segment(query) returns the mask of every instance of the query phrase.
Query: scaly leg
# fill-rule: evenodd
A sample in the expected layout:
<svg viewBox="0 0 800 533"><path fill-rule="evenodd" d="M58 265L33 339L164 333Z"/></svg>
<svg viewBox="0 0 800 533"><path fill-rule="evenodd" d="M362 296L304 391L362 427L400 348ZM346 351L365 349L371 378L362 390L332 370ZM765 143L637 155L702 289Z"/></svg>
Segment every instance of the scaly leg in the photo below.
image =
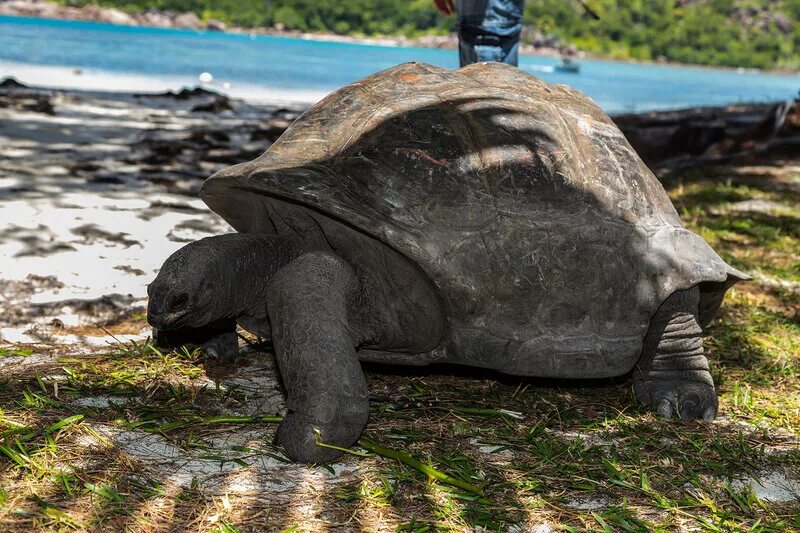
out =
<svg viewBox="0 0 800 533"><path fill-rule="evenodd" d="M354 348L365 338L354 318L354 302L358 299L359 283L351 266L339 257L319 252L305 254L291 262L276 275L268 291L267 306L278 363L287 392L288 415L278 429L277 439L291 458L301 462L322 463L336 459L342 452L316 445L317 441L348 448L358 440L368 418L368 394L365 380Z"/></svg>
<svg viewBox="0 0 800 533"><path fill-rule="evenodd" d="M716 417L718 402L713 381L702 345L702 332L698 319L699 288L695 287L687 290L674 292L661 306L651 321L650 327L644 342L642 357L634 370L633 381L635 395L638 401L666 418L677 416L683 419L702 419L710 423Z"/></svg>

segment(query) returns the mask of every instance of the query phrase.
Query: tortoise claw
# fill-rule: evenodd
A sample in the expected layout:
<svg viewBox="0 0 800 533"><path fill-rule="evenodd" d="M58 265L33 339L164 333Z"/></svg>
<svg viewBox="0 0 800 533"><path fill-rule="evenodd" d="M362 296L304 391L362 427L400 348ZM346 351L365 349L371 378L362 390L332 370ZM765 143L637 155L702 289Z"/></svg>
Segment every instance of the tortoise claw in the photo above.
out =
<svg viewBox="0 0 800 533"><path fill-rule="evenodd" d="M640 402L648 406L659 415L667 419L671 419L675 417L685 420L702 420L710 423L716 417L718 402L714 387L705 383L689 381L663 381L647 383L648 394L639 397Z"/></svg>
<svg viewBox="0 0 800 533"><path fill-rule="evenodd" d="M340 450L319 445L321 442L326 444L337 443L346 447L356 440L364 427L337 424L323 425L315 423L311 418L291 411L284 419L278 428L275 441L282 446L289 457L298 462L321 464L328 463L338 458L344 453Z"/></svg>
<svg viewBox="0 0 800 533"><path fill-rule="evenodd" d="M671 419L673 416L673 410L671 402L666 398L661 398L656 404L655 408L655 412L659 415L666 419Z"/></svg>
<svg viewBox="0 0 800 533"><path fill-rule="evenodd" d="M212 345L204 345L202 348L202 352L204 357L215 360L219 360L221 357L216 347Z"/></svg>

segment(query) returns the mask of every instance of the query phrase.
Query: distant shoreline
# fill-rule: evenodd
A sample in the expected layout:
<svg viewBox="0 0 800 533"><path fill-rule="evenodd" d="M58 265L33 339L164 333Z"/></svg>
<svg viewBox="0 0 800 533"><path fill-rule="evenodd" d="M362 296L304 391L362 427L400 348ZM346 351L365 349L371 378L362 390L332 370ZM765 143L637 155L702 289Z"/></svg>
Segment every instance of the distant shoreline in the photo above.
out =
<svg viewBox="0 0 800 533"><path fill-rule="evenodd" d="M101 7L89 4L81 8L63 6L43 0L0 0L0 15L35 18L103 23L123 26L202 31L211 31L242 35L264 35L295 38L323 42L335 42L392 47L413 47L457 50L459 37L454 33L443 35L429 35L413 38L402 36L361 36L288 30L278 27L264 28L229 27L221 21L211 20L204 22L193 13L175 13L152 10L137 14L130 14L118 9ZM579 51L577 56L582 59L591 59L618 63L673 66L715 69L744 73L757 72L800 76L800 71L782 68L760 69L668 61L621 59ZM520 55L538 57L560 57L560 51L553 47L536 47L530 44L521 43Z"/></svg>
<svg viewBox="0 0 800 533"><path fill-rule="evenodd" d="M118 94L135 93L160 93L170 91L178 91L184 88L201 87L208 90L215 91L225 96L257 104L267 105L273 104L308 107L325 97L331 91L325 90L271 87L242 83L225 85L216 81L201 84L195 76L154 76L142 74L118 73L96 69L82 69L66 66L37 65L4 60L0 59L0 82L5 77L10 77L27 86L40 90L105 92Z"/></svg>
<svg viewBox="0 0 800 533"><path fill-rule="evenodd" d="M414 47L456 49L458 45L458 39L455 33L444 35L427 35L415 38L382 35L373 37L310 32L285 29L279 26L250 28L230 26L218 20L210 20L204 21L192 12L178 13L153 9L141 13L131 14L116 8L109 8L88 4L80 8L59 5L45 0L0 0L0 15L61 20L70 20L103 23L125 26L222 32L240 34L268 35L329 42L339 42L396 47ZM556 48L536 48L531 45L524 45L523 53L539 55L559 55Z"/></svg>
<svg viewBox="0 0 800 533"><path fill-rule="evenodd" d="M303 88L263 85L238 81L214 78L209 82L203 82L195 75L153 75L129 72L117 72L94 68L85 68L66 65L41 65L0 59L0 80L6 77L13 78L23 84L40 90L79 91L120 94L131 93L161 93L171 91L176 92L186 88L200 87L230 98L237 99L257 105L276 105L309 107L338 88ZM604 109L611 115L618 115L658 113L723 106L746 106L770 104L783 99L760 99L734 100L724 103L666 105L650 108L618 106Z"/></svg>

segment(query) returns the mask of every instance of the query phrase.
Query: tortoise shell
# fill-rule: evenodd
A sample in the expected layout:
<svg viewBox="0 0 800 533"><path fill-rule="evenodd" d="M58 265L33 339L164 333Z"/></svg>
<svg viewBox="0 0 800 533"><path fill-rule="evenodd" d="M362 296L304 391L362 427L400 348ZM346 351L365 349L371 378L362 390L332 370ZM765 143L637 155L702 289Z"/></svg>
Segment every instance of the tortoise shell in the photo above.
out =
<svg viewBox="0 0 800 533"><path fill-rule="evenodd" d="M445 361L498 369L512 374L576 378L620 375L634 368L651 318L670 293L700 285L702 323L710 322L730 285L748 276L727 265L702 238L684 228L666 192L608 116L583 94L564 85L551 85L516 68L497 63L480 63L454 71L411 62L375 74L334 92L308 110L258 159L219 172L207 180L200 193L205 202L239 231L271 233L302 239L309 248L330 249L363 270L389 280L389 290L404 294L404 287L423 279L439 301L445 319L442 345L394 360L414 364Z"/></svg>

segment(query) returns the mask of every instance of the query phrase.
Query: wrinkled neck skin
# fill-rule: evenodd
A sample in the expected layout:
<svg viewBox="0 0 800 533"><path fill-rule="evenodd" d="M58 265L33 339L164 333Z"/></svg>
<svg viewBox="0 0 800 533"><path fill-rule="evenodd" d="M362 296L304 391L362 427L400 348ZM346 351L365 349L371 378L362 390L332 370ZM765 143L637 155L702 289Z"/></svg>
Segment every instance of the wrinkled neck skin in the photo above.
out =
<svg viewBox="0 0 800 533"><path fill-rule="evenodd" d="M207 276L216 281L214 285L214 305L216 318L236 318L244 315L253 318L266 318L266 296L270 281L276 272L300 254L300 248L289 241L268 236L261 236L253 234L230 234L210 238L208 253L209 257Z"/></svg>

